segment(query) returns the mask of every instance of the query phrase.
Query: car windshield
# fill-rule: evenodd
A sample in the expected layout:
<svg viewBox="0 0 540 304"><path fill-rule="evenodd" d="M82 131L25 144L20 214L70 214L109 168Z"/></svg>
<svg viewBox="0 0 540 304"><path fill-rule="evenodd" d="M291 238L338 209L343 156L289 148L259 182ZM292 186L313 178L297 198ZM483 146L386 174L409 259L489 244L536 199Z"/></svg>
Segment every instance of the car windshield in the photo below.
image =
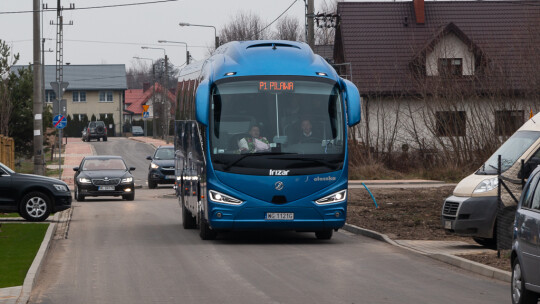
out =
<svg viewBox="0 0 540 304"><path fill-rule="evenodd" d="M132 126L132 131L135 132L141 132L143 131L142 127L140 127L134 126L133 128Z"/></svg>
<svg viewBox="0 0 540 304"><path fill-rule="evenodd" d="M498 162L498 156L501 155L501 172L504 172L510 168L523 154L526 150L530 148L533 143L537 141L540 136L540 132L534 131L519 131L513 135L494 153L476 173L477 174L486 175L484 174L492 175L497 174Z"/></svg>
<svg viewBox="0 0 540 304"><path fill-rule="evenodd" d="M123 160L118 158L113 158L115 159L91 159L85 160L83 166L82 170L84 171L107 170L127 170L127 168Z"/></svg>
<svg viewBox="0 0 540 304"><path fill-rule="evenodd" d="M154 158L154 159L161 160L169 160L174 159L174 152L173 148L158 148L155 153Z"/></svg>
<svg viewBox="0 0 540 304"><path fill-rule="evenodd" d="M15 173L16 172L12 170L8 167L2 163L0 161L0 168L7 172L11 174Z"/></svg>
<svg viewBox="0 0 540 304"><path fill-rule="evenodd" d="M334 81L313 77L273 77L247 77L218 82L212 92L210 131L210 145L211 157L215 170L251 174L263 174L269 169L286 169L297 168L296 174L316 173L305 169L318 167L317 173L338 170L342 164L344 152L344 115L338 86Z"/></svg>

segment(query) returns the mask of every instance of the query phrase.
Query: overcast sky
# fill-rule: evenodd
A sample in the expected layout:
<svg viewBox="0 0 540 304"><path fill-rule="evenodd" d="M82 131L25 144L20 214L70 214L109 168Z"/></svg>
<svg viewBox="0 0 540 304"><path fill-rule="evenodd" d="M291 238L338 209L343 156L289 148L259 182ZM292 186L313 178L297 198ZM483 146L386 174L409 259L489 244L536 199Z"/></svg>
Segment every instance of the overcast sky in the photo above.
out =
<svg viewBox="0 0 540 304"><path fill-rule="evenodd" d="M149 2L153 0L62 0L62 6L67 9L72 2L77 10L63 10L64 24L73 21L73 25L64 26L64 63L79 64L125 64L128 69L134 61L134 56L156 59L163 57L163 50L142 50L141 46L164 48L172 63L178 66L185 62L185 46L178 44L158 44L157 40L169 40L186 42L193 57L197 60L203 59L208 53L208 46L213 44L214 32L213 28L195 27L179 27L178 22L186 22L194 24L211 25L217 27L217 32L240 11L251 12L260 16L264 22L268 23L274 20L292 4L286 14L299 19L302 27L304 23L304 0L182 0L170 2L110 8L88 9L83 8L106 5ZM7 42L14 52L20 54L19 64L27 64L33 61L32 48L33 26L31 13L4 14L4 12L27 11L32 9L32 0L0 0L0 39ZM48 11L43 14L43 36L52 39L45 42L45 50L55 50L55 42L56 26L48 24L56 19L56 11ZM45 64L55 64L55 52L48 52L45 56ZM56 8L57 0L41 0L51 8ZM316 12L323 0L315 0Z"/></svg>

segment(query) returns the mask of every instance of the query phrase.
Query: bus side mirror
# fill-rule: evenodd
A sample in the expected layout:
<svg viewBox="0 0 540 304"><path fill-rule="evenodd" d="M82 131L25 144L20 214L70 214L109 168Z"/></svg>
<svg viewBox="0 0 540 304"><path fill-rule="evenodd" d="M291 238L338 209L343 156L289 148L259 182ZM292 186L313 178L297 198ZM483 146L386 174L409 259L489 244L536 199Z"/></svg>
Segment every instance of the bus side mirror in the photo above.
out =
<svg viewBox="0 0 540 304"><path fill-rule="evenodd" d="M196 111L196 120L203 125L208 126L209 107L210 99L210 87L208 79L206 79L199 84L196 93L196 105L195 103Z"/></svg>
<svg viewBox="0 0 540 304"><path fill-rule="evenodd" d="M347 110L348 126L351 127L359 123L361 119L361 99L359 91L355 85L349 80L343 79L342 84L344 85L345 93L345 98L347 105Z"/></svg>

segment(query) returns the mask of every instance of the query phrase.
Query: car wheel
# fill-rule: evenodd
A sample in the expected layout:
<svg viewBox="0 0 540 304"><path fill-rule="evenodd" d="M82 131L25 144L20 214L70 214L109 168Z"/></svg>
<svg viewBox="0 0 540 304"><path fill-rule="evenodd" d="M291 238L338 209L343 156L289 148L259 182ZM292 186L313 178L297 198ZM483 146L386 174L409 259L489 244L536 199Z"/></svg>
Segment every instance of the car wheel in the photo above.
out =
<svg viewBox="0 0 540 304"><path fill-rule="evenodd" d="M149 189L153 189L157 188L157 183L153 181L149 180L148 181L148 185Z"/></svg>
<svg viewBox="0 0 540 304"><path fill-rule="evenodd" d="M538 294L537 294L525 289L525 281L523 277L522 269L518 257L514 261L512 268L511 289L512 304L534 304L538 303Z"/></svg>
<svg viewBox="0 0 540 304"><path fill-rule="evenodd" d="M315 234L317 239L323 240L327 240L331 239L333 234L333 230L329 229L330 230L316 231Z"/></svg>
<svg viewBox="0 0 540 304"><path fill-rule="evenodd" d="M496 238L484 238L474 237L473 240L480 245L490 249L496 249L497 247L497 242Z"/></svg>
<svg viewBox="0 0 540 304"><path fill-rule="evenodd" d="M204 218L201 211L200 211L199 216L199 227L200 231L199 235L202 240L212 240L216 238L218 233L214 230L212 230L207 222Z"/></svg>
<svg viewBox="0 0 540 304"><path fill-rule="evenodd" d="M133 201L135 197L135 192L130 193L132 194L122 195L122 198L129 201Z"/></svg>
<svg viewBox="0 0 540 304"><path fill-rule="evenodd" d="M84 201L85 200L85 196L80 194L79 190L77 186L75 186L75 199L80 202L80 201Z"/></svg>
<svg viewBox="0 0 540 304"><path fill-rule="evenodd" d="M196 219L186 207L184 202L182 198L182 212L183 228L186 229L192 229L196 228Z"/></svg>
<svg viewBox="0 0 540 304"><path fill-rule="evenodd" d="M49 216L51 212L50 208L51 208L50 198L42 192L35 191L27 194L23 197L20 203L20 215L27 220L34 222L38 222L46 220Z"/></svg>

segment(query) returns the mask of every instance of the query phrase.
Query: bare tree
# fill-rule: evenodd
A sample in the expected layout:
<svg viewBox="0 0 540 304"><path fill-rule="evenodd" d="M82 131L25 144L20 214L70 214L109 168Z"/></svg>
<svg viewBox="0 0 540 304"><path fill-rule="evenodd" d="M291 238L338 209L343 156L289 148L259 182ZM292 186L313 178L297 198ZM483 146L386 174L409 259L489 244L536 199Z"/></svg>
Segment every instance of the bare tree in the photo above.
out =
<svg viewBox="0 0 540 304"><path fill-rule="evenodd" d="M0 112L0 134L7 136L9 135L9 123L12 111L13 111L13 103L11 99L10 92L10 86L9 86L11 75L11 66L15 64L18 60L19 56L20 55L16 54L11 58L10 48L4 41L0 40L0 109L2 109Z"/></svg>
<svg viewBox="0 0 540 304"><path fill-rule="evenodd" d="M315 45L333 45L335 37L335 23L333 27L331 17L330 17L320 19L319 24L315 23ZM337 14L337 3L343 0L324 0L320 3L317 14ZM334 17L334 22L338 22L337 21Z"/></svg>
<svg viewBox="0 0 540 304"><path fill-rule="evenodd" d="M278 20L276 24L276 31L274 34L274 38L282 40L299 41L302 32L300 27L299 20L289 16L285 16Z"/></svg>
<svg viewBox="0 0 540 304"><path fill-rule="evenodd" d="M267 39L269 36L269 30L263 28L265 27L260 17L249 12L239 12L219 32L220 42L222 44L232 41L237 41L256 40Z"/></svg>

